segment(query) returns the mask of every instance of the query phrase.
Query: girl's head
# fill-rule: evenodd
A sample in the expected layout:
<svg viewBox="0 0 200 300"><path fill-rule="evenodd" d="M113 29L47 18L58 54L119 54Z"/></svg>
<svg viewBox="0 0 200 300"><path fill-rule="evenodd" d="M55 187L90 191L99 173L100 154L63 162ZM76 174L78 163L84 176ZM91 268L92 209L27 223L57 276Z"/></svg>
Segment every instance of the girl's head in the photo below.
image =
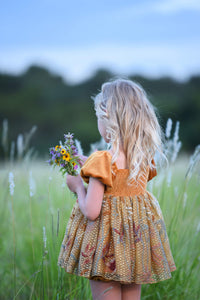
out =
<svg viewBox="0 0 200 300"><path fill-rule="evenodd" d="M151 166L151 162L157 150L162 153L162 132L155 113L153 105L149 101L143 88L138 84L130 80L119 79L103 84L100 93L94 98L96 114L98 118L99 128L103 133L102 135L106 141L110 143L115 152L113 159L115 162L120 146L121 146L126 155L130 171L129 180L133 179L138 173L141 167L146 168L147 164Z"/></svg>

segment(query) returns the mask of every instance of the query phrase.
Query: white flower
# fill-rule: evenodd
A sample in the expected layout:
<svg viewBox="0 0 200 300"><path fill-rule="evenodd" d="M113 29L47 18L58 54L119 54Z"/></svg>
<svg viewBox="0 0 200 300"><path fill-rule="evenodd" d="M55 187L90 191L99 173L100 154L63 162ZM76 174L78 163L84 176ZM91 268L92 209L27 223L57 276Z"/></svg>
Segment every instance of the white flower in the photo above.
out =
<svg viewBox="0 0 200 300"><path fill-rule="evenodd" d="M78 151L78 155L80 156L83 155L83 150L81 146L81 144L79 140L75 139L75 144Z"/></svg>
<svg viewBox="0 0 200 300"><path fill-rule="evenodd" d="M14 194L14 186L15 188L14 180L14 176L12 172L9 172L9 179L10 187L9 185L10 191L10 195L13 196Z"/></svg>
<svg viewBox="0 0 200 300"><path fill-rule="evenodd" d="M23 154L24 150L24 146L23 135L21 134L19 134L17 140L17 146L18 158L21 158Z"/></svg>
<svg viewBox="0 0 200 300"><path fill-rule="evenodd" d="M46 229L44 225L43 228L43 239L44 245L44 249L46 249L47 236L46 235Z"/></svg>
<svg viewBox="0 0 200 300"><path fill-rule="evenodd" d="M200 145L197 145L193 154L190 158L190 161L188 169L186 173L185 178L188 177L188 179L190 179L192 175L192 173L195 168L200 161Z"/></svg>
<svg viewBox="0 0 200 300"><path fill-rule="evenodd" d="M200 230L200 221L197 225L196 233L197 231L197 234Z"/></svg>
<svg viewBox="0 0 200 300"><path fill-rule="evenodd" d="M107 148L107 144L103 138L100 138L102 139L98 142L90 144L90 153L92 153L98 149L99 150L105 150Z"/></svg>
<svg viewBox="0 0 200 300"><path fill-rule="evenodd" d="M2 139L2 145L4 149L5 152L9 151L8 150L8 120L6 119L3 120L3 124Z"/></svg>
<svg viewBox="0 0 200 300"><path fill-rule="evenodd" d="M169 170L167 178L167 186L170 187L171 182L172 174L171 170Z"/></svg>
<svg viewBox="0 0 200 300"><path fill-rule="evenodd" d="M173 143L174 141L174 145L176 145L177 141L178 143L179 137L179 132L180 122L178 121L177 120L174 134Z"/></svg>
<svg viewBox="0 0 200 300"><path fill-rule="evenodd" d="M180 122L178 121L177 120L176 124L173 140L173 153L171 158L171 162L174 163L177 157L177 156L182 144L181 141L177 141L179 140L179 132Z"/></svg>
<svg viewBox="0 0 200 300"><path fill-rule="evenodd" d="M178 186L175 186L174 189L174 193L177 199L179 193Z"/></svg>
<svg viewBox="0 0 200 300"><path fill-rule="evenodd" d="M171 134L172 125L172 121L170 117L167 121L166 130L165 134L167 138L169 138Z"/></svg>
<svg viewBox="0 0 200 300"><path fill-rule="evenodd" d="M35 192L35 188L36 188L35 182L32 176L32 171L30 171L29 174L29 185L30 193L30 197L34 196Z"/></svg>
<svg viewBox="0 0 200 300"><path fill-rule="evenodd" d="M187 193L185 191L183 198L183 208L185 208L187 200Z"/></svg>
<svg viewBox="0 0 200 300"><path fill-rule="evenodd" d="M10 156L10 161L13 162L14 161L15 147L15 143L13 140L11 143Z"/></svg>

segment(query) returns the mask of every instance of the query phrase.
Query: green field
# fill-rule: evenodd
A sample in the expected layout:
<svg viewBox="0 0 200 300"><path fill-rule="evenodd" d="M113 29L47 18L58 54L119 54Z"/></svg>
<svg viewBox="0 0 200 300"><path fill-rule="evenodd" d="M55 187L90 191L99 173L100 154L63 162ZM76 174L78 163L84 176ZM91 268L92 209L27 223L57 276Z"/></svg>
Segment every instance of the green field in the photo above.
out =
<svg viewBox="0 0 200 300"><path fill-rule="evenodd" d="M85 300L92 299L88 280L67 274L57 266L57 259L68 218L75 200L68 190L63 178L57 169L51 170L44 161L33 161L29 163L22 163L11 166L0 165L0 203L1 207L0 226L1 231L0 252L1 261L0 276L1 280L0 299L81 299ZM142 285L142 299L188 299L200 299L199 271L200 267L200 190L199 186L200 180L200 173L198 161L196 161L196 168L191 169L189 176L185 177L189 164L189 158L180 158L171 168L158 172L158 176L150 183L148 188L158 199L163 212L172 251L177 268L172 274L172 279L152 285ZM8 178L9 172L13 172L15 185L14 194L10 195ZM30 196L30 170L32 174L33 195Z"/></svg>

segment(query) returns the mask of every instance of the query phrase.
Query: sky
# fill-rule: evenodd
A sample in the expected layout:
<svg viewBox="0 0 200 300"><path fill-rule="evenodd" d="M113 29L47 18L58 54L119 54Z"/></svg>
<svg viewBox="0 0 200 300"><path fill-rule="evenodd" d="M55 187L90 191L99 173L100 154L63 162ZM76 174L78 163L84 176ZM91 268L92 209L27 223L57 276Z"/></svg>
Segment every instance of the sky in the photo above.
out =
<svg viewBox="0 0 200 300"><path fill-rule="evenodd" d="M192 75L200 74L200 0L142 0L138 1L130 0L103 0L99 1L89 0L70 1L66 0L23 0L13 1L1 1L0 18L0 72L19 74L25 71L32 63L46 67L51 71L64 77L67 81L75 83L87 79L99 68L105 68L112 71L118 75L138 74L149 77L171 76L181 81L186 80Z"/></svg>

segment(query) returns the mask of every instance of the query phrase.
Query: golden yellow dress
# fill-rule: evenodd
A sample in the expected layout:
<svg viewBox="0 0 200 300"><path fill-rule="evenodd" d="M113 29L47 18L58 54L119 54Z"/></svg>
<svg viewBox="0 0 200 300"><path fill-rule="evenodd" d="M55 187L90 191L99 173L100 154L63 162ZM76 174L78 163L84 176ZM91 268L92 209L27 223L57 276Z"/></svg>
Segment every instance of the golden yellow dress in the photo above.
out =
<svg viewBox="0 0 200 300"><path fill-rule="evenodd" d="M107 151L97 151L88 158L81 170L81 176L87 184L89 181L89 177L94 177L100 180L105 186L105 190L100 215L95 221L88 220L82 213L77 202L74 206L68 223L58 259L58 264L68 272L91 279L107 281L112 280L127 284L133 282L138 284L153 283L171 278L171 272L176 270L175 264L171 252L169 242L161 210L158 202L154 196L146 190L147 181L151 179L157 174L155 169L150 169L146 172L145 179L139 184L135 183L131 186L127 184L127 178L129 174L129 169L118 169L115 163L111 165L111 154Z"/></svg>

